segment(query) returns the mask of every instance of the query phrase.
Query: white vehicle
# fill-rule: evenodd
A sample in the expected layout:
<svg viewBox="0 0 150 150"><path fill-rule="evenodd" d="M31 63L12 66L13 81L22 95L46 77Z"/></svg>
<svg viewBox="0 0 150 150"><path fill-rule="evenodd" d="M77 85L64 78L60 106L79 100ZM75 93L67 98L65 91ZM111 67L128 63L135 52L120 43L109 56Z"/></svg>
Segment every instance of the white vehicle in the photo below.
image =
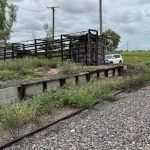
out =
<svg viewBox="0 0 150 150"><path fill-rule="evenodd" d="M105 64L122 64L123 63L123 59L121 55L119 54L108 54L110 55L105 55Z"/></svg>

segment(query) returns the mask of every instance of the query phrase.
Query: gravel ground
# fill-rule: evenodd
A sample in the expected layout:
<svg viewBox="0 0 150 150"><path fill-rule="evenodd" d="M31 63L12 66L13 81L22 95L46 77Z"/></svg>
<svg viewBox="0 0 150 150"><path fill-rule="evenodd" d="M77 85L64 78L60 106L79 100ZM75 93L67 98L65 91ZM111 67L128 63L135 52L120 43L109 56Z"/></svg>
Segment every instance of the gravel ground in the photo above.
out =
<svg viewBox="0 0 150 150"><path fill-rule="evenodd" d="M25 139L18 144L13 146L6 150L150 150L150 86L148 86L143 88L138 91L130 93L125 93L120 95L120 100L114 103L106 102L99 104L90 110L86 110L79 115L68 120L62 122L32 137Z"/></svg>

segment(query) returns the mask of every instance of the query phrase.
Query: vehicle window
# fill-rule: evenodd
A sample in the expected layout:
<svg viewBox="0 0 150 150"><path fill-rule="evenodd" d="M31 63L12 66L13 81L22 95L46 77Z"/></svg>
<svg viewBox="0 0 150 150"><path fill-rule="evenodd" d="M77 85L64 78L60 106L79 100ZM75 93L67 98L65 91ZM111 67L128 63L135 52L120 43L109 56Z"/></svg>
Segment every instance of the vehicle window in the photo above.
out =
<svg viewBox="0 0 150 150"><path fill-rule="evenodd" d="M112 59L112 56L108 55L104 57L107 59Z"/></svg>
<svg viewBox="0 0 150 150"><path fill-rule="evenodd" d="M120 58L120 55L115 55L112 57L116 58Z"/></svg>

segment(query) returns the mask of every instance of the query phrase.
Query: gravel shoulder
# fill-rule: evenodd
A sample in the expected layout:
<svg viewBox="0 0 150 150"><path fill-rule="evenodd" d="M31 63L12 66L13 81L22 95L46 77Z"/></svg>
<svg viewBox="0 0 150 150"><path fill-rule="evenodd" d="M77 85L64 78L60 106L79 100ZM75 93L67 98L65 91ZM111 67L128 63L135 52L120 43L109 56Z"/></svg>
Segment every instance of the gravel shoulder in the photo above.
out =
<svg viewBox="0 0 150 150"><path fill-rule="evenodd" d="M97 105L90 110L86 110L79 115L72 118L64 121L44 131L29 138L25 139L17 144L7 149L8 150L150 150L150 85L133 92L120 94L120 100L113 103L107 102L103 102Z"/></svg>

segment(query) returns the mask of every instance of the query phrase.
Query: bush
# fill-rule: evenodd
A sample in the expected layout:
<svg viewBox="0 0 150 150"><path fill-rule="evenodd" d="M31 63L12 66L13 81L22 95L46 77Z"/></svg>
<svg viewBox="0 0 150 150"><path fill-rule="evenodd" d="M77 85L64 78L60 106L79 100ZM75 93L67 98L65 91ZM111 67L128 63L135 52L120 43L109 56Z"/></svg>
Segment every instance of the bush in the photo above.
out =
<svg viewBox="0 0 150 150"><path fill-rule="evenodd" d="M19 78L19 74L16 72L15 71L3 70L1 71L0 69L0 80L2 81L6 81L10 80L17 79Z"/></svg>
<svg viewBox="0 0 150 150"><path fill-rule="evenodd" d="M32 80L37 78L38 76L35 74L34 69L39 68L37 67L42 67L46 69L51 68L56 68L58 64L59 60L55 59L50 60L48 59L29 58L26 58L22 59L14 60L3 62L0 63L0 80L3 81L19 79L32 79Z"/></svg>
<svg viewBox="0 0 150 150"><path fill-rule="evenodd" d="M59 68L60 68L62 74L67 75L73 75L78 74L84 72L90 71L92 69L89 67L80 65L80 64L75 63L70 60L68 60L64 62L59 64Z"/></svg>
<svg viewBox="0 0 150 150"><path fill-rule="evenodd" d="M34 111L34 108L33 110L31 106L30 108L25 104L22 105L17 103L12 106L13 105L8 105L6 106L1 108L0 113L0 122L3 129L8 130L14 137L14 135L19 133L23 125L27 124L27 123L32 121L33 122L37 122L37 117ZM16 133L14 133L14 130L18 132Z"/></svg>

